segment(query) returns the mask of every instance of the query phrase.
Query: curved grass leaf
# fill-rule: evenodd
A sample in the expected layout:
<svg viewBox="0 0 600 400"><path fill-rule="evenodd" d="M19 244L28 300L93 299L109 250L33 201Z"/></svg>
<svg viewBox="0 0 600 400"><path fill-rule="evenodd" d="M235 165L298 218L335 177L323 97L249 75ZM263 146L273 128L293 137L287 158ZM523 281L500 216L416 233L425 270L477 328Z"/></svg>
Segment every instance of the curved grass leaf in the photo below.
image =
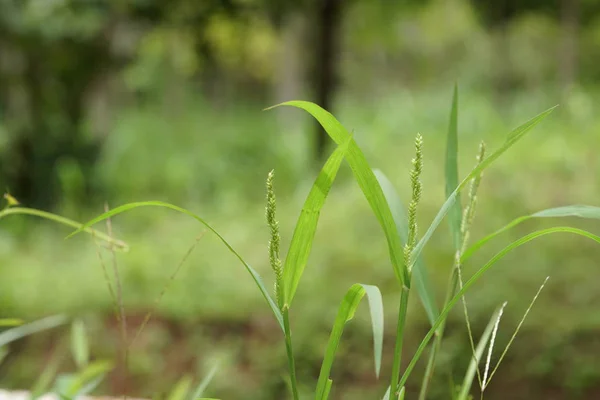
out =
<svg viewBox="0 0 600 400"><path fill-rule="evenodd" d="M217 236L230 252L236 256L250 274L270 307L278 322L283 331L283 315L270 295L257 271L253 269L229 243L209 224L205 220L188 210L171 204L160 201L146 201L144 202L135 202L126 204L112 209L102 214L88 222L74 232L67 236L67 238L71 237L85 229L95 224L113 216L139 207L159 207L171 209L190 216L198 221Z"/></svg>
<svg viewBox="0 0 600 400"><path fill-rule="evenodd" d="M471 360L465 374L457 400L468 400L471 387L479 363L486 348L496 321L498 320L500 309L499 307L491 317L483 333L473 355L472 354Z"/></svg>
<svg viewBox="0 0 600 400"><path fill-rule="evenodd" d="M350 138L335 149L320 172L307 197L295 227L288 252L286 256L283 271L284 291L284 302L289 307L294 296L307 263L309 257L317 227L321 209L322 208L345 155L346 155Z"/></svg>
<svg viewBox="0 0 600 400"><path fill-rule="evenodd" d="M62 315L57 315L55 316L46 317L36 321L15 327L4 331L0 333L0 348L11 342L21 338L38 332L57 327L67 322L68 318Z"/></svg>
<svg viewBox="0 0 600 400"><path fill-rule="evenodd" d="M481 162L470 172L448 197L424 235L418 243L413 251L411 259L415 260L422 251L424 247L430 239L442 220L457 200L460 192L470 181L471 179L479 174L488 167L498 158L554 110L555 106L539 114L515 129L508 135L504 144Z"/></svg>
<svg viewBox="0 0 600 400"><path fill-rule="evenodd" d="M412 271L413 277L413 284L416 288L428 318L432 325L440 313L435 299L435 292L431 284L428 273L421 256L419 256ZM392 213L402 245L404 245L408 238L408 222L405 209L393 185L381 170L374 169L374 173L383 191Z"/></svg>
<svg viewBox="0 0 600 400"><path fill-rule="evenodd" d="M116 249L123 251L128 251L129 247L125 242L113 238L99 231L86 227L82 224L64 217L51 213L35 209L20 207L9 207L0 211L0 219L10 215L19 215L17 214L35 216L46 219L84 231L92 235L97 238L114 245Z"/></svg>
<svg viewBox="0 0 600 400"><path fill-rule="evenodd" d="M547 218L570 217L576 217L588 219L600 219L600 207L585 205L572 205L566 206L543 210L530 215L523 216L515 219L505 226L481 239L474 244L464 253L463 257L465 260L471 257L475 252L492 239L504 232L532 218Z"/></svg>
<svg viewBox="0 0 600 400"><path fill-rule="evenodd" d="M343 332L346 323L352 319L361 300L366 293L368 299L371 316L374 339L374 348L375 370L378 377L379 374L382 354L383 332L383 305L381 295L379 290L376 286L359 284L354 284L347 292L339 308L326 350L324 359L320 371L315 398L318 400L326 400L331 386L330 374L333 363Z"/></svg>
<svg viewBox="0 0 600 400"><path fill-rule="evenodd" d="M403 262L403 251L393 217L382 190L362 151L348 132L333 115L316 104L305 101L288 101L268 108L266 110L281 106L293 106L304 110L312 115L322 126L335 143L339 145L350 139L348 150L345 158L349 165L359 186L378 220L384 232L388 245L391 262L397 278L402 285L410 285L408 274Z"/></svg>
<svg viewBox="0 0 600 400"><path fill-rule="evenodd" d="M399 387L404 386L407 380L427 345L440 325L454 306L460 299L489 269L510 252L530 241L539 237L554 233L571 233L585 237L594 241L600 244L600 237L584 230L570 227L555 227L533 232L524 236L505 247L493 257L483 266L474 273L471 277L448 303L440 313L440 315L432 327L425 336L407 367L399 383ZM463 258L460 263L463 263Z"/></svg>
<svg viewBox="0 0 600 400"><path fill-rule="evenodd" d="M457 188L459 183L458 170L458 88L455 84L451 109L449 126L447 136L446 156L445 165L445 192L446 198L450 197L455 188ZM457 197L449 211L449 221L454 243L454 248L459 249L461 245L461 224L462 212L461 207L460 194L457 192Z"/></svg>

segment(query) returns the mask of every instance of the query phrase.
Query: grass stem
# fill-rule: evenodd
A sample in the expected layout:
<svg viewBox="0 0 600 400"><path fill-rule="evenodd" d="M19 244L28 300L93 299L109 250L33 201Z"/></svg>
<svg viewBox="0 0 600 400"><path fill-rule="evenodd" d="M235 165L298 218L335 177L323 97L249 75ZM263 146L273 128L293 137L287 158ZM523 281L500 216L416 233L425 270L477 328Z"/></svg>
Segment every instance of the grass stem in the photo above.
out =
<svg viewBox="0 0 600 400"><path fill-rule="evenodd" d="M293 399L295 400L299 400L299 396L298 389L294 356L293 351L291 336L291 331L289 319L289 308L285 305L283 311L284 329L285 339L288 362Z"/></svg>
<svg viewBox="0 0 600 400"><path fill-rule="evenodd" d="M410 289L406 286L402 286L399 309L398 321L394 354L392 372L391 380L392 396L398 397L400 388L398 387L398 383L400 372L400 368L402 353L403 340L406 320Z"/></svg>

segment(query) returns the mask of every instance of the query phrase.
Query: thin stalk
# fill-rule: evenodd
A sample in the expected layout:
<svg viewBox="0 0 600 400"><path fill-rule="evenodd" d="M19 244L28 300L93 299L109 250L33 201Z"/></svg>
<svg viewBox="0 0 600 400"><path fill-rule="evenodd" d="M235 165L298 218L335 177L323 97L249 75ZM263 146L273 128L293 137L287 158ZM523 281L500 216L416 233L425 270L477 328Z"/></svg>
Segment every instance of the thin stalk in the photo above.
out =
<svg viewBox="0 0 600 400"><path fill-rule="evenodd" d="M444 307L448 304L458 289L462 289L463 285L461 270L461 258L467 247L469 240L470 232L470 228L474 218L477 201L476 195L483 175L480 173L471 179L469 191L468 203L462 214L460 229L458 233L459 237L459 246L456 250L452 271L444 302ZM435 361L442 341L446 323L444 319L435 332L435 336L428 361L419 396L419 400L425 400L435 368ZM475 347L471 330L465 297L462 298L463 307L468 333L473 355L475 358ZM477 156L477 166L483 162L485 154L485 143L481 142L479 148L479 152ZM480 385L482 383L479 371L477 367L477 375Z"/></svg>
<svg viewBox="0 0 600 400"><path fill-rule="evenodd" d="M289 309L286 304L283 309L284 330L286 347L290 377L293 399L295 400L299 400L299 395L298 393L296 371L291 336L291 332L289 320Z"/></svg>
<svg viewBox="0 0 600 400"><path fill-rule="evenodd" d="M402 352L403 341L406 319L410 289L406 286L402 286L399 309L398 321L394 354L391 381L392 394L393 398L398 398L400 389L398 385Z"/></svg>
<svg viewBox="0 0 600 400"><path fill-rule="evenodd" d="M447 319L445 319L436 331L434 341L432 345L424 377L422 383L419 395L419 400L425 400L434 371L435 367L435 361L437 357L437 354L440 348L444 333ZM456 290L458 283L458 274L456 269L453 269L448 285L445 299L443 304L446 305L452 298Z"/></svg>
<svg viewBox="0 0 600 400"><path fill-rule="evenodd" d="M124 389L127 378L128 370L129 350L127 342L127 324L124 304L123 300L122 285L119 273L114 246L111 241L109 245L109 249L112 256L112 263L116 289L116 296L119 313L119 322L121 334L121 344L123 373L121 377L123 387ZM112 223L111 218L107 218L106 223L108 237L112 239L113 237ZM105 212L109 212L109 207L107 202L104 205ZM125 400L125 393L123 393L123 397Z"/></svg>

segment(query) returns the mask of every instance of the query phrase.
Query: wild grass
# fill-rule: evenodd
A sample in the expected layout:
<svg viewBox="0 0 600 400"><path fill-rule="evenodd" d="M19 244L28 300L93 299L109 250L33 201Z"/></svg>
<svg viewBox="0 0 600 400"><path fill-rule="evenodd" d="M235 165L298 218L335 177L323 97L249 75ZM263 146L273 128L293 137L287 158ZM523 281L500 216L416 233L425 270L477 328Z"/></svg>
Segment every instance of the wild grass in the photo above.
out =
<svg viewBox="0 0 600 400"><path fill-rule="evenodd" d="M363 297L367 294L373 334L373 351L376 377L382 373L384 316L381 292L376 286L366 283L357 283L351 286L342 300L325 350L318 378L312 384L301 382L297 373L290 313L311 253L321 212L343 161L347 162L355 179L384 234L392 270L396 278L399 298L396 335L391 370L385 380L390 382L388 389L381 387L381 396L386 399L404 399L407 395L406 385L416 365L430 346L429 358L419 397L426 400L430 383L435 377L436 358L443 341L445 324L449 313L458 302L462 302L472 353L472 362L458 391L458 398L467 398L474 378L478 378L481 398L544 285L538 291L494 368L490 367L495 340L504 306L497 310L476 347L470 326L465 295L482 276L514 249L536 238L553 233L572 233L600 243L600 237L581 229L565 226L538 230L513 241L477 270L465 282L461 267L482 247L496 237L530 218L565 217L600 218L600 207L576 205L549 209L519 218L469 246L470 228L474 221L478 187L484 170L490 166L552 112L553 108L544 111L510 132L503 144L486 156L482 145L475 166L460 182L458 167L458 89L454 91L447 140L445 183L446 200L423 235L418 235L418 208L422 194L427 192L420 179L424 167L423 153L427 151L427 144L419 134L415 141L415 153L410 179L412 197L406 212L392 184L382 172L373 169L353 136L332 114L312 103L301 101L292 101L278 105L300 108L316 118L336 145L314 182L301 210L284 261L280 259L280 238L273 173L268 174L266 216L270 234L267 257L275 278L274 290L268 290L260 275L210 223L190 210L160 201L132 202L109 210L84 224L39 211L21 208L10 202L0 216L21 213L43 217L77 228L69 237L84 231L108 243L111 250L117 245L126 246L112 237L111 217L142 207L162 207L192 217L215 235L240 262L251 276L281 330L288 362L290 395L295 400L307 396L299 389L307 385L314 387L311 394L317 400L327 400L335 390L331 372L346 324L352 319ZM432 236L447 215L454 251L446 298L439 308L430 284L430 274L421 257ZM56 382L55 389L65 398L71 399L95 386L113 364L106 361L89 362L84 330L80 322L74 322L71 348L80 373ZM403 348L409 301L413 284L429 318L431 327L404 368L400 360L407 351ZM168 398L180 400L199 398L208 385L206 379L193 391L190 377L182 377ZM115 301L123 334L125 365L128 348L125 315L117 268L114 264ZM106 220L108 235L92 230L91 226ZM470 185L466 206L463 210L460 193ZM482 377L479 364L486 348L488 352ZM179 265L168 281L176 279Z"/></svg>

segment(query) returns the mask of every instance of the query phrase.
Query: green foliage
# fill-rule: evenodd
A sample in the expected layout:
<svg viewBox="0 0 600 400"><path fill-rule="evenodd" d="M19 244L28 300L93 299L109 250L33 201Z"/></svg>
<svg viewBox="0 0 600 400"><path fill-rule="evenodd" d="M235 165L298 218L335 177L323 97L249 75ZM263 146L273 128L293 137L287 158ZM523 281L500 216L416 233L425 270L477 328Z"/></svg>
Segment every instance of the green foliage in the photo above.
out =
<svg viewBox="0 0 600 400"><path fill-rule="evenodd" d="M381 365L383 338L383 326L384 322L383 305L380 292L377 287L370 285L355 284L349 289L341 303L331 334L325 353L318 380L315 399L318 400L327 400L332 384L330 377L330 373L343 332L345 324L353 318L357 308L365 294L367 294L372 321L374 348L375 370L377 377L379 374Z"/></svg>
<svg viewBox="0 0 600 400"><path fill-rule="evenodd" d="M441 312L437 311L432 289L427 284L427 273L421 260L424 247L445 215L451 213L460 192L468 183L477 183L482 171L518 141L549 112L543 113L513 131L502 146L487 158L480 156L478 164L451 192L425 235L417 243L416 226L416 205L419 201L426 202L426 196L421 197L420 185L422 158L419 139L412 177L413 204L407 216L391 183L381 174L372 170L356 140L332 115L312 104L303 102L288 103L304 109L317 117L338 145L316 179L305 201L290 244L283 273L283 307L272 298L257 272L234 250L233 245L204 220L186 209L159 201L130 203L111 210L83 225L73 225L78 229L75 233L88 229L94 224L138 207L147 206L167 208L192 217L206 226L247 269L268 304L284 334L290 372L292 392L297 399L305 386L298 382L300 375L296 375L292 338L292 327L290 323L291 301L298 291L301 276L309 274L306 266L315 240L318 236L316 225L324 222L321 213L326 198L335 196L335 192L330 190L343 158L347 160L362 191L383 229L392 262L391 275L397 276L401 286L396 347L394 363L400 367L401 344L407 332L404 322L408 309L408 295L411 288L411 266L415 276L415 284L420 293L432 326L401 376L397 386L392 372L392 385L387 397L401 398L405 397L405 385L427 344L445 322L451 309L464 295L489 269L513 250L534 239L552 233L566 232L589 238L600 243L600 237L581 229L569 227L557 227L538 230L508 245L476 272L445 304ZM371 285L354 285L346 294L338 312L325 353L316 389L316 398L328 398L333 386L330 374L345 325L353 316L361 298L367 293L371 312L371 327L373 331L376 372L378 376L382 355L383 327L383 308L378 288ZM110 363L101 361L89 363L89 355L83 325L75 323L72 330L72 353L80 371L68 376L60 376L56 384L57 390L68 398L91 391L112 367ZM505 227L485 237L459 255L458 265L464 264L489 242L527 219L576 216L588 219L598 219L600 214L595 206L570 206L546 210L517 219ZM189 398L192 392L192 377L184 374L171 392L171 398ZM271 228L275 227L274 196L269 196ZM473 372L467 372L462 391L467 393L473 379ZM403 244L409 249L407 262L397 258ZM446 169L446 188L453 179L458 183L458 177ZM466 211L460 225L469 225L472 219ZM206 386L202 382L192 397L199 397ZM469 201L470 208L474 209L475 190L471 190ZM299 307L306 301L315 301L312 295L294 304ZM448 141L453 142L454 129L450 127ZM479 347L475 349L475 358L479 360L481 351ZM467 229L463 228L460 233L464 243ZM47 377L56 374L54 367L48 370ZM40 387L47 386L48 379L44 378ZM330 240L329 246L335 246L336 240ZM453 155L448 150L447 157L452 159ZM484 335L480 343L487 342ZM288 273L288 258L291 272Z"/></svg>

